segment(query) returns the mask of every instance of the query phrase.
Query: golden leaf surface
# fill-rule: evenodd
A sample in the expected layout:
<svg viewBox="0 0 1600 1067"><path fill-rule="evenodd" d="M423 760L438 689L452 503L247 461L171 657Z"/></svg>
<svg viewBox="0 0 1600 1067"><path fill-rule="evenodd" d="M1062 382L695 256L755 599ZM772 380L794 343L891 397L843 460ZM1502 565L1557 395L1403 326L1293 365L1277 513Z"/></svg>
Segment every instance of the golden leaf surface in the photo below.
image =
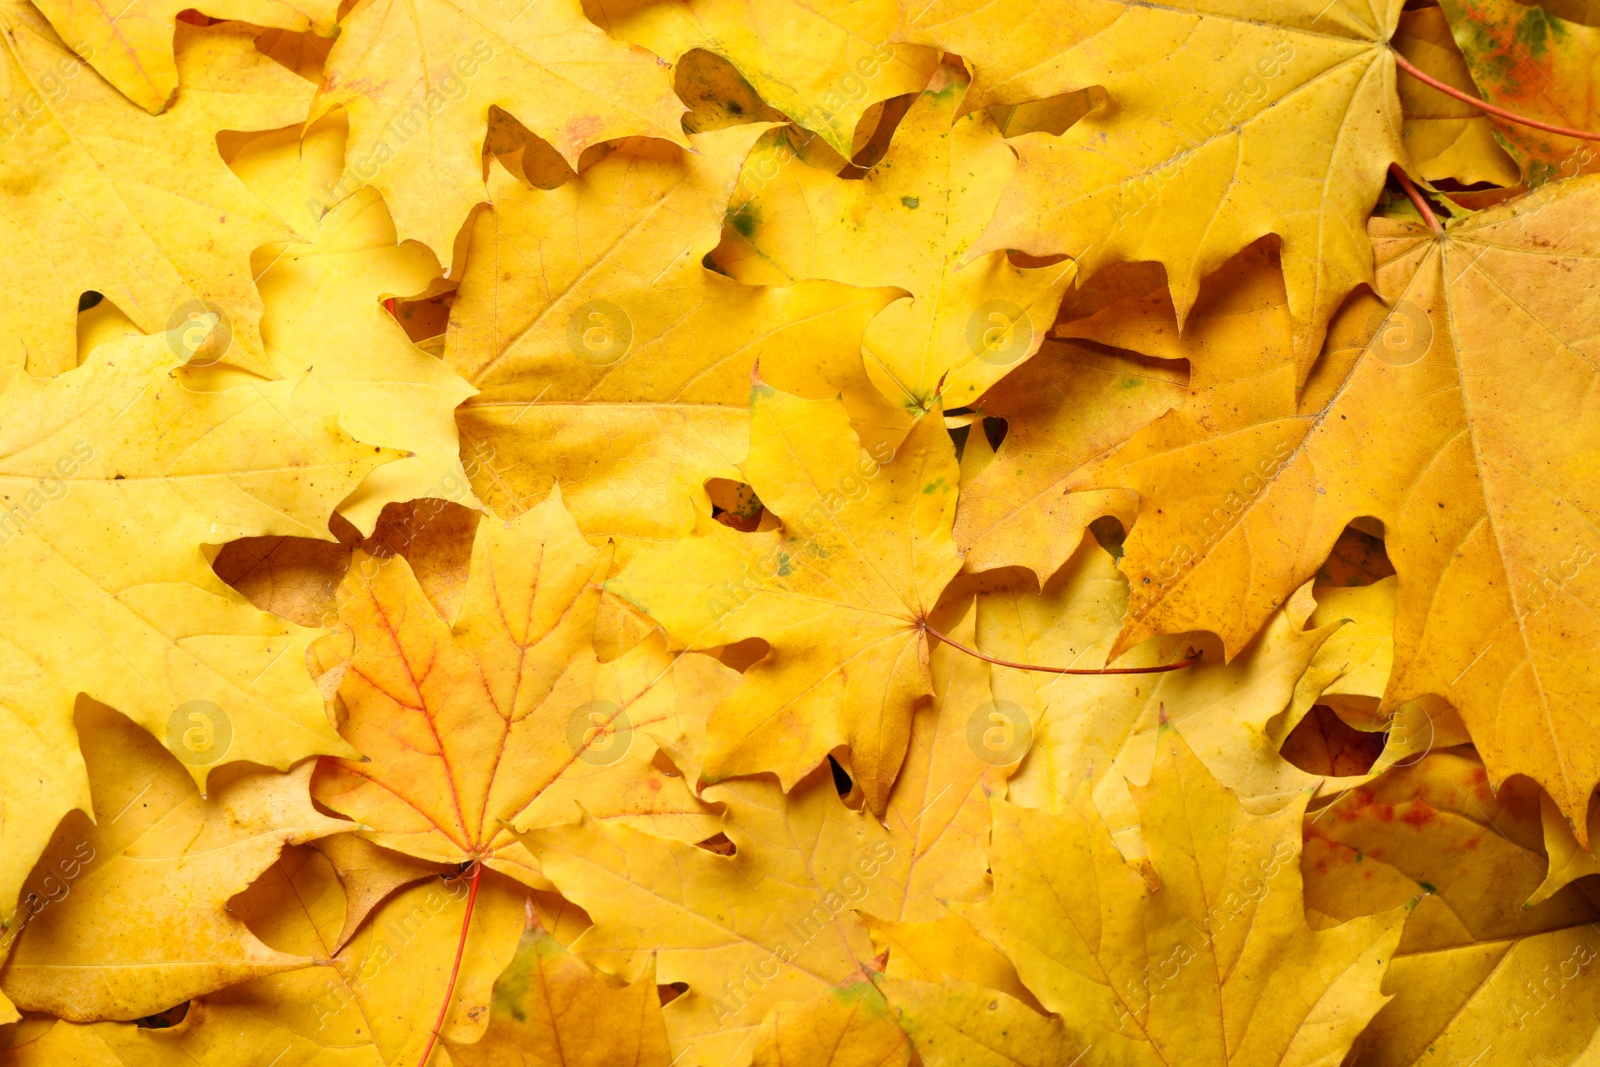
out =
<svg viewBox="0 0 1600 1067"><path fill-rule="evenodd" d="M685 732L681 717L695 714L728 687L727 670L704 656L685 661L667 654L658 640L645 641L617 660L601 664L591 648L600 579L609 565L609 553L589 547L555 493L511 524L489 519L478 524L468 588L457 616L448 621L429 603L405 559L357 555L340 591L340 620L353 636L355 647L339 691L349 716L341 731L367 760L324 759L311 786L323 804L361 822L371 842L421 859L453 863L480 860L537 888L549 888L515 838L515 831L568 819L576 802L602 819L622 819L695 842L716 832L716 821L683 782L652 764L658 736L671 745Z"/></svg>
<svg viewBox="0 0 1600 1067"><path fill-rule="evenodd" d="M178 22L176 16L187 7L185 0L137 0L114 7L66 0L42 0L36 5L65 42L123 95L150 113L159 114L172 104L179 88L179 68L174 58L173 38ZM219 0L204 5L219 18L237 19L257 26L299 31L312 30L326 38L336 33L335 17L338 4L330 0Z"/></svg>
<svg viewBox="0 0 1600 1067"><path fill-rule="evenodd" d="M199 546L245 536L281 535L324 536L331 508L393 452L354 442L329 421L294 420L293 380L197 392L177 373L181 362L161 337L129 336L97 348L84 365L48 380L20 374L0 398L0 578L8 592L2 610L6 640L0 647L0 718L13 773L4 777L5 808L30 815L4 820L0 891L6 907L60 818L74 808L90 809L90 795L71 715L80 693L112 705L156 736L185 763L197 786L226 758L282 769L312 754L353 751L334 733L303 660L315 632L260 611L216 578Z"/></svg>
<svg viewBox="0 0 1600 1067"><path fill-rule="evenodd" d="M174 1063L224 1067L279 1056L281 1062L332 1063L345 1067L407 1067L416 1063L435 1020L455 958L469 890L466 879L433 879L390 896L347 944L336 941L347 898L334 867L310 846L290 846L276 865L234 901L233 908L263 940L300 960L319 959L321 964L249 980L192 1001L181 1023L161 1030L107 1021L82 1026L63 1021L0 1054L7 1067L129 1067L162 1067ZM510 962L523 920L524 902L520 887L490 872L480 887L457 989L458 1002L442 1030L448 1040L470 1042L485 1033L493 976Z"/></svg>
<svg viewBox="0 0 1600 1067"><path fill-rule="evenodd" d="M1141 508L1121 561L1133 592L1118 651L1154 633L1212 629L1232 656L1299 584L1312 576L1349 520L1370 515L1385 524L1387 552L1398 574L1394 662L1384 708L1433 692L1457 707L1496 779L1517 771L1539 780L1572 818L1581 818L1600 773L1600 756L1587 698L1597 669L1591 606L1600 600L1591 494L1600 430L1587 399L1595 380L1595 282L1572 282L1596 276L1592 233L1600 182L1581 178L1555 184L1447 227L1441 236L1406 222L1373 221L1382 307L1367 297L1350 304L1294 414L1212 434L1178 412L1158 419L1083 478L1081 484L1126 486L1140 492Z"/></svg>
<svg viewBox="0 0 1600 1067"><path fill-rule="evenodd" d="M550 144L573 167L584 148L609 139L639 135L685 144L678 122L683 108L673 96L666 66L642 49L610 39L583 15L578 0L501 0L463 5L445 0L368 0L346 16L327 58L327 72L310 114L316 118L341 105L349 115L351 137L343 173L322 183L320 200L330 205L367 183L383 194L401 238L419 240L443 260L449 257L458 232L473 207L485 198L481 154L491 106L501 107Z"/></svg>
<svg viewBox="0 0 1600 1067"><path fill-rule="evenodd" d="M1336 1061L1386 999L1377 990L1400 936L1403 907L1314 932L1306 924L1301 899L1299 826L1305 797L1270 815L1250 816L1199 762L1174 729L1163 727L1150 784L1135 791L1158 890L1117 852L1084 792L1063 814L1055 815L996 801L992 858L996 884L990 899L966 910L975 925L1014 962L1021 979L1052 1015L1041 1015L1009 996L959 980L929 983L884 977L880 984L928 1066L1066 1063L1098 1046L1098 1062L1269 1064Z"/></svg>
<svg viewBox="0 0 1600 1067"><path fill-rule="evenodd" d="M818 134L840 155L849 159L858 123L873 102L922 89L939 60L937 50L890 42L900 18L894 0L769 0L757 6L738 0L695 0L688 4L655 0L588 0L584 10L612 35L633 42L675 62L691 49L703 49L727 59L767 103Z"/></svg>
<svg viewBox="0 0 1600 1067"><path fill-rule="evenodd" d="M818 277L864 287L894 286L907 290L911 299L890 304L871 323L861 343L870 366L890 402L920 412L938 393L946 408L967 405L1039 348L1076 269L1071 262L1026 270L1011 264L1002 250L965 262L966 254L993 216L1000 191L1018 165L987 111L959 113L968 81L958 69L940 67L898 126L887 154L860 179L837 177L820 168L786 161L786 141L751 153L727 209L731 227L715 254L717 264L741 281L781 285Z"/></svg>
<svg viewBox="0 0 1600 1067"><path fill-rule="evenodd" d="M667 539L688 532L697 513L710 513L703 482L712 477L733 478L744 449L750 376L755 364L774 385L819 398L844 394L853 418L883 437L896 438L910 422L904 412L886 403L865 376L859 342L869 320L899 293L816 280L773 289L743 285L703 267L701 260L718 242L725 203L742 161L764 126L744 124L693 136L691 153L659 141L629 140L567 184L551 190L530 189L498 170L491 177L492 209L479 214L472 237L473 261L463 276L447 335L445 361L479 390L458 415L464 441L491 447L497 460L473 480L480 498L503 514L514 514L558 482L583 531Z"/></svg>
<svg viewBox="0 0 1600 1067"><path fill-rule="evenodd" d="M148 335L166 332L174 349L205 363L219 360L272 377L257 328L263 307L250 270L250 253L258 245L290 236L283 223L225 167L214 138L220 130L271 129L302 120L313 87L255 50L247 27L179 28L176 39L178 63L188 86L167 113L153 117L129 102L70 52L35 9L19 0L0 6L5 151L0 161L0 207L16 237L0 249L0 268L12 282L0 319L5 338L0 375L8 378L18 367L40 376L57 374L75 365L74 310L83 291L99 291Z"/></svg>
<svg viewBox="0 0 1600 1067"><path fill-rule="evenodd" d="M1400 76L1398 86L1405 117L1403 136L1418 176L1430 181L1453 179L1467 185L1485 181L1508 186L1518 184L1521 171L1495 138L1495 129L1488 116L1470 104L1451 97L1411 77ZM1425 72L1455 88L1476 95L1476 88L1464 57L1453 45L1450 26L1441 7L1429 7L1403 12L1393 43L1397 50Z"/></svg>
<svg viewBox="0 0 1600 1067"><path fill-rule="evenodd" d="M496 981L486 1030L482 1040L469 1045L445 1040L453 1058L466 1067L518 1067L530 1063L559 1067L611 1067L622 1063L634 1067L669 1067L671 1056L652 968L648 964L638 980L623 984L593 970L541 927L525 930L514 957Z"/></svg>
<svg viewBox="0 0 1600 1067"><path fill-rule="evenodd" d="M908 1L905 40L938 45L962 56L975 71L971 106L1014 103L1099 85L1116 105L1091 112L1059 136L1037 133L1015 139L1021 165L976 253L1011 247L1036 255L1068 254L1088 273L1117 261L1154 260L1166 268L1181 321L1195 300L1201 278L1267 232L1281 238L1289 306L1295 318L1295 351L1306 364L1319 347L1328 318L1352 288L1371 279L1371 252L1364 225L1391 162L1405 159L1389 40L1400 14L1401 0L1327 6L1319 0L1289 0L1264 10L1247 0L1224 0L1202 8L1111 0L1072 2Z"/></svg>
<svg viewBox="0 0 1600 1067"><path fill-rule="evenodd" d="M283 847L339 832L349 825L315 811L306 788L310 763L286 775L234 763L214 776L204 797L184 767L138 726L101 705L86 704L79 720L97 824L76 813L63 822L43 854L42 869L26 886L44 905L25 920L0 984L19 1007L77 1021L137 1019L223 986L308 965L310 956L281 952L264 945L226 905L274 863Z"/></svg>
<svg viewBox="0 0 1600 1067"><path fill-rule="evenodd" d="M598 966L632 981L653 963L657 982L686 982L690 990L664 1007L668 1034L683 1063L693 1067L747 1063L758 1045L773 1040L758 1029L778 1005L804 1003L827 1016L835 997L855 998L846 989L864 980L875 950L859 912L891 897L896 848L879 822L843 805L825 772L810 776L785 796L771 780L749 779L706 788L705 799L726 805L722 829L736 850L730 857L585 815L579 822L533 830L522 838L556 888L594 917L594 925L572 944L573 951Z"/></svg>
<svg viewBox="0 0 1600 1067"><path fill-rule="evenodd" d="M919 418L898 449L862 447L840 402L796 398L758 382L751 390L751 437L741 476L782 523L777 529L742 534L702 515L693 534L670 544L640 544L608 587L663 624L673 639L694 650L760 637L770 643L773 652L747 670L708 720L705 774L713 779L771 769L789 789L839 746L849 746L852 766L872 808L881 812L909 740L912 706L931 689L928 638L920 626L961 563L950 535L958 477L956 462L937 408Z"/></svg>
<svg viewBox="0 0 1600 1067"><path fill-rule="evenodd" d="M1578 1064L1593 1054L1600 1028L1600 938L1595 928L1600 902L1592 882L1566 887L1533 906L1524 904L1540 882L1546 859L1542 847L1538 790L1525 780L1512 779L1496 794L1483 765L1469 752L1436 752L1348 794L1306 821L1306 906L1315 926L1377 912L1420 896L1383 986L1392 996L1352 1051L1362 1061L1384 1066L1457 1062Z"/></svg>
<svg viewBox="0 0 1600 1067"><path fill-rule="evenodd" d="M186 0L0 0L0 752L0 1067L1436 1067L1600 1064L1600 717L1600 501L1600 176L1592 149L1594 112L1599 0Z"/></svg>
<svg viewBox="0 0 1600 1067"><path fill-rule="evenodd" d="M1006 420L1006 437L994 452L977 426L967 440L954 534L970 571L1024 565L1045 581L1073 553L1084 531L1098 516L1110 514L1130 523L1139 506L1132 493L1118 489L1095 492L1069 492L1073 475L1184 399L1183 372L1156 361L1139 361L1068 341L1048 341L1033 358L984 395L981 405L984 415Z"/></svg>
<svg viewBox="0 0 1600 1067"><path fill-rule="evenodd" d="M255 252L256 278L265 306L261 330L274 369L284 377L305 376L295 396L301 407L315 417L337 416L345 429L359 439L411 454L374 471L340 507L340 513L364 532L370 532L384 504L419 498L441 498L475 506L460 456L454 409L472 394L473 389L436 358L415 346L381 301L428 292L440 268L433 254L415 241L397 244L395 229L380 196L364 187L321 213L310 210L312 191L341 167L346 141L341 122L323 119L304 134L294 128L253 140L231 161L235 174L310 241L266 245Z"/></svg>

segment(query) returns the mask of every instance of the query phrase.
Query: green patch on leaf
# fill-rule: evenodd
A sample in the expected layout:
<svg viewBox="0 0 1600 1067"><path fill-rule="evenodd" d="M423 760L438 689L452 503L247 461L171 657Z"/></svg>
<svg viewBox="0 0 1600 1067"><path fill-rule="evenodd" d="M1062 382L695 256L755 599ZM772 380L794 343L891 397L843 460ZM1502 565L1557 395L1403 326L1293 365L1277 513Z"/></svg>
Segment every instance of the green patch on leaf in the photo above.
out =
<svg viewBox="0 0 1600 1067"><path fill-rule="evenodd" d="M753 239L753 235L760 222L759 210L747 201L737 206L730 205L725 215L725 222L747 239Z"/></svg>

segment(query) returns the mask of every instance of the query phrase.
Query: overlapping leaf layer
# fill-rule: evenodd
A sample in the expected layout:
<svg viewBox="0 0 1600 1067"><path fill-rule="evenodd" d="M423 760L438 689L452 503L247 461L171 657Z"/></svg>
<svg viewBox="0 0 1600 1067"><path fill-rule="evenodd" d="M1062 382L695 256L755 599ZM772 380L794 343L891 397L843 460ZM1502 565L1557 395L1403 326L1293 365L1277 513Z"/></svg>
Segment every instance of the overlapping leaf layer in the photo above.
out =
<svg viewBox="0 0 1600 1067"><path fill-rule="evenodd" d="M1600 4L1573 0L260 0L0 1L0 741L0 1067L1248 1067L1596 1063L1600 1056L1600 172Z"/></svg>

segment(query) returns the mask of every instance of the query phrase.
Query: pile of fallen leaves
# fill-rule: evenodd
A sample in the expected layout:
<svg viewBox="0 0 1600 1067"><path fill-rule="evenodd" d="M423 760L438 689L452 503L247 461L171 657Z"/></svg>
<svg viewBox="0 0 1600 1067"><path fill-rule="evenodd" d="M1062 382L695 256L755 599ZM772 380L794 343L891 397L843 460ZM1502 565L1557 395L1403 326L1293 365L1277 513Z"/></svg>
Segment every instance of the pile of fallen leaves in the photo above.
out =
<svg viewBox="0 0 1600 1067"><path fill-rule="evenodd" d="M1207 0L464 0L0 1L0 265L0 960L0 1066L831 1067L1590 1064L1600 1051L1600 537L1600 5L1584 0Z"/></svg>

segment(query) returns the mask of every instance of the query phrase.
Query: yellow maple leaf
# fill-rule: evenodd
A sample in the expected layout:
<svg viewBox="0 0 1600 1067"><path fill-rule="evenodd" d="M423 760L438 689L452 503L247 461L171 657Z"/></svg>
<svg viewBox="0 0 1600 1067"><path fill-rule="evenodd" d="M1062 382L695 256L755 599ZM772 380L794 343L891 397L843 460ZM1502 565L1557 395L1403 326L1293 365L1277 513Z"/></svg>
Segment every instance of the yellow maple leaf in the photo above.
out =
<svg viewBox="0 0 1600 1067"><path fill-rule="evenodd" d="M652 966L647 965L637 980L624 984L592 969L537 924L524 932L514 957L496 980L485 1035L476 1043L445 1042L453 1058L466 1067L520 1067L531 1062L554 1067L610 1067L624 1063L635 1067L669 1067L672 1060Z"/></svg>
<svg viewBox="0 0 1600 1067"><path fill-rule="evenodd" d="M896 286L908 291L912 299L891 304L872 321L862 341L866 356L889 400L919 412L938 394L946 407L965 406L1038 349L1077 270L1071 262L1025 270L1011 264L1002 250L965 264L966 253L993 216L1000 189L1016 171L1017 162L987 111L959 114L968 79L957 68L941 67L901 121L886 156L860 179L846 179L804 164L785 166L786 141L750 155L729 205L729 228L714 257L736 279L752 283L789 284L807 278L827 278L863 287Z"/></svg>
<svg viewBox="0 0 1600 1067"><path fill-rule="evenodd" d="M742 0L692 0L687 4L660 0L594 0L585 8L612 34L676 61L693 49L703 49L727 59L766 102L821 136L842 158L851 158L858 123L872 103L922 89L939 60L937 50L890 42L901 15L894 0L768 0L757 7Z"/></svg>
<svg viewBox="0 0 1600 1067"><path fill-rule="evenodd" d="M186 0L135 0L115 7L75 3L70 0L40 0L37 6L64 40L114 87L143 109L157 115L171 105L179 89L179 71L173 55L173 38L179 12L188 8ZM312 30L324 37L335 36L337 3L332 0L221 0L203 5L223 18L238 19L256 26L301 31Z"/></svg>
<svg viewBox="0 0 1600 1067"><path fill-rule="evenodd" d="M1180 330L1170 290L1165 284L1150 288L1135 284L1131 293L1106 293L1110 299L1091 314L1061 324L1052 331L1054 337L1085 339L1163 360L1186 360L1189 364L1189 394L1182 405L1199 421L1220 430L1293 411L1296 398L1313 361L1296 361L1293 349L1293 328L1278 257L1266 242L1255 242L1205 278Z"/></svg>
<svg viewBox="0 0 1600 1067"><path fill-rule="evenodd" d="M315 632L258 611L216 577L199 545L270 534L323 537L332 508L392 452L356 443L329 422L295 421L292 380L198 392L177 374L181 363L161 337L129 336L98 348L83 365L46 381L20 374L0 397L0 582L9 590L2 610L8 639L0 650L0 724L13 772L4 778L4 806L31 814L1 825L0 900L6 908L61 815L90 801L71 716L78 693L112 704L159 738L186 764L198 785L225 758L281 768L312 754L353 751L334 733L303 660Z"/></svg>
<svg viewBox="0 0 1600 1067"><path fill-rule="evenodd" d="M786 122L785 116L765 102L732 64L722 57L700 49L686 52L674 65L674 90L689 109L683 120L685 130L692 134L753 122Z"/></svg>
<svg viewBox="0 0 1600 1067"><path fill-rule="evenodd" d="M929 656L935 700L914 709L906 755L890 793L883 817L896 853L889 867L894 892L874 904L871 915L883 922L912 923L935 921L949 914L945 901L980 899L986 887L986 849L989 831L988 796L1001 795L1027 748L1028 736L1007 735L998 752L973 741L994 727L988 665L940 641ZM972 648L976 612L968 599L954 625L936 615L935 626Z"/></svg>
<svg viewBox="0 0 1600 1067"><path fill-rule="evenodd" d="M909 9L901 39L940 46L963 57L975 72L971 106L1018 102L1101 85L1115 106L1091 112L1058 137L1038 133L1015 139L1022 166L1005 193L990 229L973 252L1012 247L1035 255L1070 254L1086 274L1121 261L1154 260L1165 266L1181 322L1194 301L1202 277L1267 232L1280 236L1297 352L1305 364L1319 348L1327 319L1353 287L1371 278L1371 250L1363 227L1391 162L1405 159L1390 41L1402 0L1330 7L1321 0L1290 0L1265 11L1250 0L1223 0L1200 10L1120 0L1041 4L1026 0L917 0Z"/></svg>
<svg viewBox="0 0 1600 1067"><path fill-rule="evenodd" d="M1030 754L1009 783L1011 800L1040 810L1059 811L1086 775L1093 781L1096 807L1126 855L1142 853L1129 785L1147 781L1158 716L1164 713L1192 738L1208 768L1254 812L1277 806L1291 792L1315 785L1323 795L1358 784L1397 763L1414 762L1433 747L1464 743L1467 735L1434 701L1409 701L1390 715L1375 714L1393 663L1394 582L1392 578L1362 588L1302 587L1233 661L1224 665L1215 654L1182 672L1150 677L1067 678L1006 670L995 671L992 709L1012 732L1027 734ZM1107 555L1087 539L1041 590L1007 575L986 576L978 600L979 641L967 641L1011 660L1089 666L1105 662L1127 606L1128 586ZM1283 762L1278 753L1315 703L1334 708L1359 729L1387 732L1375 764L1341 776ZM1117 661L1118 666L1151 665L1177 660L1195 637L1186 634L1146 643Z"/></svg>
<svg viewBox="0 0 1600 1067"><path fill-rule="evenodd" d="M237 763L217 774L203 798L186 769L143 730L104 706L86 703L78 719L97 824L76 813L61 823L27 887L39 905L16 930L6 930L7 949L16 940L0 986L23 1009L78 1021L140 1018L233 983L311 964L311 958L269 949L227 907L228 901L276 861L283 846L343 831L349 824L316 812L308 795L309 763L285 775Z"/></svg>
<svg viewBox="0 0 1600 1067"><path fill-rule="evenodd" d="M1072 677L997 669L991 684L995 710L1031 738L1031 752L1009 784L1009 798L1022 805L1058 814L1072 804L1082 783L1088 781L1099 817L1126 855L1141 854L1135 793L1149 780L1163 716L1177 726L1208 770L1253 813L1275 809L1307 788L1329 791L1352 784L1348 778L1326 782L1282 760L1277 749L1323 691L1346 679L1336 669L1312 676L1323 648L1346 629L1338 615L1308 629L1315 617L1310 587L1302 587L1265 626L1253 642L1229 663L1222 663L1213 643L1206 657L1186 670L1151 676ZM1015 661L1095 668L1107 662L1127 602L1128 586L1105 551L1087 536L1075 556L1040 590L1028 582L992 580L978 597L977 640L988 653ZM1114 661L1117 667L1152 666L1180 659L1195 635L1178 635L1147 642ZM1388 762L1402 757L1398 743Z"/></svg>
<svg viewBox="0 0 1600 1067"><path fill-rule="evenodd" d="M1186 398L1182 371L1154 361L1140 362L1073 342L1045 342L1038 355L990 390L980 402L983 414L1006 420L1007 433L997 452L991 450L980 426L974 426L967 439L954 535L971 571L1018 565L1028 567L1043 581L1056 571L1075 550L1088 524L1106 514L1131 524L1138 502L1128 491L1067 492L1074 473Z"/></svg>
<svg viewBox="0 0 1600 1067"><path fill-rule="evenodd" d="M693 153L659 141L630 140L565 186L533 191L498 170L491 179L492 210L480 214L472 235L473 254L451 315L444 359L481 392L462 406L458 418L464 441L493 448L496 461L473 480L478 496L503 514L514 514L558 481L584 532L667 538L687 532L697 511L710 513L703 483L711 477L736 478L748 417L750 371L759 359L763 375L778 386L816 397L844 395L855 420L880 438L897 438L911 420L903 410L886 403L865 376L859 340L871 317L899 294L895 289L861 289L819 280L776 289L742 285L701 266L719 237L727 192L762 125L742 125L693 136Z"/></svg>
<svg viewBox="0 0 1600 1067"><path fill-rule="evenodd" d="M1315 628L1344 623L1317 651L1311 670L1324 665L1337 671L1337 676L1319 686L1316 701L1338 711L1347 722L1380 720L1376 710L1386 689L1393 662L1393 621L1397 582L1393 575L1366 586L1343 588L1318 585L1312 590L1317 604L1306 625Z"/></svg>
<svg viewBox="0 0 1600 1067"><path fill-rule="evenodd" d="M420 498L450 499L468 506L476 505L460 456L454 410L474 390L435 357L415 347L380 301L428 292L440 270L434 255L415 241L397 245L394 226L379 194L364 187L320 214L307 210L308 193L341 168L346 140L342 122L331 116L302 133L294 128L255 139L234 156L231 166L250 188L309 240L264 246L255 252L256 279L266 309L260 326L269 358L279 375L304 376L295 398L309 416L337 415L346 431L362 440L411 454L376 470L340 505L340 513L363 532L371 532L385 503Z"/></svg>
<svg viewBox="0 0 1600 1067"><path fill-rule="evenodd" d="M374 845L356 833L341 833L314 841L309 844L332 865L343 891L344 903L343 926L325 947L328 951L343 947L357 931L373 911L397 890L425 880L431 876L450 877L460 872L448 865L427 862Z"/></svg>
<svg viewBox="0 0 1600 1067"><path fill-rule="evenodd" d="M768 641L773 651L749 669L708 720L705 774L712 778L772 771L788 789L839 747L848 745L853 770L873 810L881 811L906 750L913 704L930 691L928 638L921 624L961 564L950 534L958 475L955 458L937 406L918 420L898 448L864 449L839 401L802 400L758 382L752 389L749 457L739 466L743 477L782 525L764 532L740 533L702 515L692 535L669 544L640 543L606 586L664 625L673 639L692 649L708 649L756 637Z"/></svg>
<svg viewBox="0 0 1600 1067"><path fill-rule="evenodd" d="M28 1034L1 1057L12 1067L113 1067L117 1065L185 1063L208 1067L230 1067L277 1055L284 1062L314 1062L324 1057L349 1067L417 1067L454 965L469 888L467 878L431 879L388 896L347 944L336 940L347 901L336 868L310 846L289 846L273 868L232 901L234 914L273 947L297 960L316 958L320 965L255 978L191 1001L181 1024L165 1029L106 1022L85 1026L59 1021L42 1034ZM462 957L457 1006L441 1031L450 1039L467 1043L482 1035L487 1024L492 978L509 962L524 920L525 890L491 872L483 875L472 916L472 929Z"/></svg>
<svg viewBox="0 0 1600 1067"><path fill-rule="evenodd" d="M1545 851L1549 861L1544 881L1526 902L1531 905L1541 903L1572 882L1586 875L1600 873L1600 860L1578 842L1572 826L1556 804L1545 794L1540 799ZM1588 816L1588 833L1591 841L1600 835L1600 798L1591 798Z"/></svg>
<svg viewBox="0 0 1600 1067"><path fill-rule="evenodd" d="M625 819L692 842L716 833L716 821L679 778L652 766L657 733L669 744L682 736L678 720L726 689L732 672L704 656L682 661L666 654L658 637L603 665L591 649L599 580L610 565L609 552L589 547L555 493L511 524L487 519L478 525L468 586L457 616L448 622L427 600L405 559L357 554L340 590L340 619L354 637L354 648L339 693L350 714L341 732L368 760L324 759L313 782L313 794L327 806L362 822L371 841L422 859L454 863L480 860L537 888L549 888L514 837L514 831L569 817L575 800L604 819Z"/></svg>
<svg viewBox="0 0 1600 1067"><path fill-rule="evenodd" d="M314 119L341 105L349 115L351 138L343 174L323 181L321 200L331 205L366 183L382 192L402 239L419 239L443 260L449 258L459 229L473 207L485 198L482 150L491 105L501 107L546 141L574 168L583 149L603 141L640 134L686 144L678 122L683 106L674 98L666 65L642 49L610 39L585 18L578 0L533 0L527 3L459 5L440 0L370 0L346 16L328 56L325 79L310 114Z"/></svg>
<svg viewBox="0 0 1600 1067"><path fill-rule="evenodd" d="M1467 186L1486 181L1505 186L1518 184L1521 170L1496 140L1494 127L1485 112L1410 77L1400 77L1397 85L1404 114L1403 137L1418 176L1431 182L1453 179ZM1431 76L1467 93L1477 95L1465 59L1452 40L1450 26L1441 7L1429 7L1403 12L1392 43L1401 54Z"/></svg>
<svg viewBox="0 0 1600 1067"><path fill-rule="evenodd" d="M827 772L819 770L785 796L770 779L746 779L706 788L706 800L726 805L722 829L735 848L732 857L586 816L578 822L535 830L522 837L560 893L583 908L595 921L571 946L582 958L632 981L654 963L657 982L686 982L690 990L663 1008L670 1040L687 1067L728 1067L748 1062L761 1038L758 1027L778 1004L803 1002L830 1016L834 999L865 978L874 947L859 914L895 892L886 866L894 863L897 850L878 821L843 805Z"/></svg>
<svg viewBox="0 0 1600 1067"><path fill-rule="evenodd" d="M948 978L975 984L1001 992L1042 1013L1044 1009L1022 983L1010 961L972 926L965 916L948 910L936 920L893 923L867 918L875 946L889 957L882 973L891 978L936 983Z"/></svg>
<svg viewBox="0 0 1600 1067"><path fill-rule="evenodd" d="M307 626L330 628L338 625L338 592L357 549L380 556L405 555L425 596L445 615L452 615L459 609L470 565L473 537L480 514L437 497L386 506L371 536L358 542L359 532L336 517L329 525L339 530L341 543L286 537L255 537L229 542L211 563L218 576L262 609ZM330 696L339 681L328 674L342 665L332 646L317 645L312 650L319 660L313 671L331 681Z"/></svg>
<svg viewBox="0 0 1600 1067"><path fill-rule="evenodd" d="M765 1018L757 1035L751 1067L789 1067L794 1064L805 1064L809 1067L908 1067L912 1062L913 1046L894 1022L881 993L868 981L857 981L838 986L814 1000L800 1004L780 1004Z"/></svg>
<svg viewBox="0 0 1600 1067"><path fill-rule="evenodd" d="M1401 934L1403 907L1316 932L1307 926L1301 903L1300 826L1306 796L1269 815L1248 815L1206 770L1171 727L1163 727L1151 783L1135 791L1159 891L1117 852L1084 793L1059 816L996 801L992 860L996 887L987 902L964 909L978 929L1012 959L1024 983L1055 1016L1039 1015L1005 994L950 979L937 985L892 978L878 979L929 1067L1066 1063L1094 1048L1097 1061L1132 1064L1193 1063L1264 1064L1337 1061L1385 999L1377 990Z"/></svg>
<svg viewBox="0 0 1600 1067"><path fill-rule="evenodd" d="M6 340L0 358L0 381L22 366L38 376L56 374L75 365L74 310L83 291L99 291L147 334L166 332L175 348L199 363L226 362L271 378L257 328L262 306L250 269L250 252L260 244L289 236L281 221L228 171L217 151L218 131L278 128L303 119L313 87L255 50L249 29L241 25L200 28L182 24L176 35L177 60L187 85L179 101L157 118L130 103L65 48L37 11L21 0L8 0L0 9L0 31L7 43L0 61L0 86L4 84L0 207L14 234L0 250L0 268L12 282L0 321Z"/></svg>
<svg viewBox="0 0 1600 1067"><path fill-rule="evenodd" d="M1178 412L1161 417L1083 477L1079 485L1133 487L1142 501L1122 562L1133 592L1118 651L1154 633L1212 630L1232 656L1291 591L1314 574L1348 521L1365 514L1384 523L1388 553L1398 573L1394 666L1382 710L1429 693L1445 697L1459 712L1496 780L1516 771L1539 780L1574 821L1582 819L1600 771L1589 698L1600 663L1589 605L1600 603L1590 490L1600 445L1600 426L1584 400L1594 382L1592 297L1574 297L1573 281L1595 276L1591 232L1600 196L1600 178L1562 181L1454 224L1437 236L1418 224L1373 220L1380 261L1376 287L1389 306L1363 296L1346 307L1295 414L1213 435Z"/></svg>
<svg viewBox="0 0 1600 1067"><path fill-rule="evenodd" d="M1383 987L1392 997L1357 1041L1351 1056L1382 1067L1469 1063L1586 1063L1600 1037L1600 934L1600 904L1589 886L1569 886L1532 905L1524 903L1540 881L1546 861L1541 844L1539 791L1525 780L1510 780L1496 793L1483 766L1469 750L1432 753L1414 766L1396 769L1307 819L1304 861L1308 917L1322 927L1421 898L1409 920Z"/></svg>

